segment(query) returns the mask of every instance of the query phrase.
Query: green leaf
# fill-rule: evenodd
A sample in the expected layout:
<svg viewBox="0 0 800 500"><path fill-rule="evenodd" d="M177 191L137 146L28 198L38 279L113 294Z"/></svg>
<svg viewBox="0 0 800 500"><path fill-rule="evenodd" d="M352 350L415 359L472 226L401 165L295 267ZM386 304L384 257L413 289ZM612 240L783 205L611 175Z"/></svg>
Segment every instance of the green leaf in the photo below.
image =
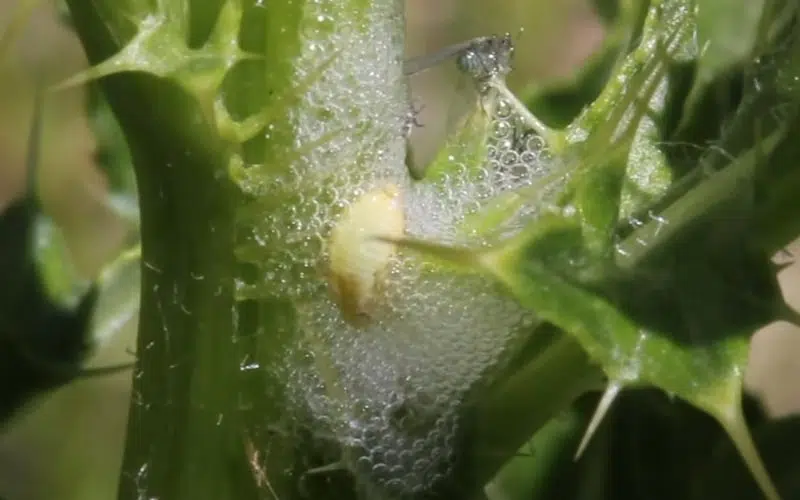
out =
<svg viewBox="0 0 800 500"><path fill-rule="evenodd" d="M655 89L670 85L672 58L691 61L694 55L686 44L695 28L681 2L666 2L650 9L641 45L619 69L624 78L617 78L571 127L578 142L567 150L573 169L554 210L530 221L523 234L490 249L445 248L439 245L409 240L401 243L471 273L478 266L504 284L511 293L543 319L574 336L594 361L602 365L611 382L597 415L600 419L620 387L654 386L679 397L714 417L729 435L763 492L770 498L778 498L749 435L740 406L742 375L747 359L750 336L754 330L787 315L766 249L756 235L764 223L756 196L776 200L778 186L765 188L768 166L785 164L766 161L789 136L786 123L759 136L719 173L637 223L645 228L631 232L619 233L620 198L628 204L621 214L634 214L652 206L666 194L672 172L683 175L659 146L664 116L643 113L644 104L666 112L663 88L654 102ZM633 198L638 190L652 189L648 196ZM664 43L664 53L651 48L658 40ZM611 139L621 155L606 146ZM635 149L624 143L634 137ZM627 176L627 184L619 185L623 175Z"/></svg>
<svg viewBox="0 0 800 500"><path fill-rule="evenodd" d="M578 409L581 400L586 398L581 398L567 410L556 416L539 429L532 439L521 447L516 456L509 460L486 487L487 495L490 499L552 498L556 495L562 498L571 497L566 492L569 485L574 484L575 477L567 471L575 470L574 453L588 420L588 415Z"/></svg>
<svg viewBox="0 0 800 500"><path fill-rule="evenodd" d="M99 295L91 323L93 344L98 345L105 343L131 321L135 321L138 317L141 288L141 275L140 270L142 263L140 259L141 248L137 245L132 248L128 249L108 265L104 267L97 281Z"/></svg>
<svg viewBox="0 0 800 500"><path fill-rule="evenodd" d="M32 230L34 245L31 250L35 260L46 292L54 302L70 307L78 301L80 296L87 288L86 280L81 278L74 265L62 231L49 217L39 214L34 220Z"/></svg>
<svg viewBox="0 0 800 500"><path fill-rule="evenodd" d="M698 43L701 49L696 85L702 87L724 72L739 64L748 62L758 43L763 14L768 3L767 0L697 0L697 29Z"/></svg>
<svg viewBox="0 0 800 500"><path fill-rule="evenodd" d="M597 14L605 24L613 25L614 21L616 20L620 13L621 8L619 0L595 0L593 3L594 9Z"/></svg>
<svg viewBox="0 0 800 500"><path fill-rule="evenodd" d="M625 386L653 385L680 397L715 417L730 435L765 493L771 498L777 498L750 439L740 409L742 371L747 361L749 337L753 330L774 320L785 308L768 256L750 245L754 216L752 176L749 183L739 183L739 190L725 191L721 198L703 198L714 203L701 214L671 219L666 211L661 222L671 230L658 244L632 236L632 243L647 250L618 267L591 250L581 217L543 216L519 236L494 249L477 251L451 249L411 242L404 243L460 265L479 266L502 282L514 296L544 319L576 337L592 359L601 364L613 383Z"/></svg>
<svg viewBox="0 0 800 500"><path fill-rule="evenodd" d="M521 451L525 454L524 443L557 447L557 443L548 443L548 435L539 436L539 432L548 433L547 427L553 419L566 410L581 396L602 386L603 380L601 371L586 355L585 351L569 336L548 325L543 325L531 334L528 347L520 352L516 369L498 379L487 396L476 401L466 411L469 440L463 452L469 457L468 464L459 477L459 481L480 488L494 477L495 487L504 482L503 476L514 473L505 468L519 469L520 465L509 465ZM543 461L536 464L546 470L549 464ZM541 482L545 479L540 477L532 480ZM536 461L543 458L535 454ZM525 463L530 464L530 460L521 459ZM567 453L574 453L574 448Z"/></svg>
<svg viewBox="0 0 800 500"><path fill-rule="evenodd" d="M431 394L380 374L362 381L351 365L384 368L367 355L341 360L330 354L349 342L374 342L375 338L341 324L324 340L310 316L338 319L318 270L326 232L342 208L375 182L399 183L421 197L473 187L481 183L493 139L491 99L478 102L465 123L451 136L422 183L414 184L391 164L402 145L401 120L385 123L375 117L405 96L405 86L372 79L399 70L399 4L372 2L268 2L223 0L195 3L97 0L93 5L70 0L77 30L95 67L68 83L100 78L127 140L138 177L142 216L142 318L135 392L144 402L133 406L120 497L219 498L344 498L388 493L377 470L361 470L358 459L369 455L354 433L368 417L392 408L392 425L378 437L413 442L406 426L429 431ZM670 112L684 104L698 61L691 43L696 33L691 1L620 2L609 15L617 25L596 66L577 78L578 98L562 107L561 124L598 96L566 129L552 133L545 185L557 194L536 192L540 185L505 192L500 198L457 198L459 203L490 208L462 224L468 237L504 234L503 226L525 209L521 235L475 251L411 239L400 243L453 264L426 268L449 278L452 271L483 272L544 321L533 331L513 331L512 362L489 366L465 392L457 429L445 442L456 454L454 472L428 490L446 498L475 493L539 428L608 375L609 388L598 404L603 414L621 387L654 386L699 407L722 424L764 492L776 495L751 442L741 408L741 378L752 329L787 315L768 260L770 245L787 237L797 199L790 197L797 175L787 168L794 153L786 117L765 127L735 96L719 107L704 107L727 82L715 78L691 105L694 115ZM733 161L705 151L681 161L665 141L685 140L703 150L729 118L740 120ZM375 26L385 28L386 61L339 65ZM587 450L589 476L608 462L606 450L630 451L633 439L615 448L605 425ZM391 396L355 402L378 378ZM446 226L441 219L458 211L434 211L414 223ZM413 327L419 342L445 323ZM776 103L746 88L740 101ZM618 426L625 428L652 415L632 412ZM388 7L378 24L365 13L378 4ZM474 311L468 307L447 309L450 320ZM668 189L681 176L690 178L684 189ZM580 482L584 494L594 493L592 478ZM709 430L708 421L689 420L693 429ZM708 158L715 168L700 172L697 163ZM380 106L367 103L371 91L378 91ZM388 305L395 307L408 297L396 293ZM529 337L527 347L517 351L517 337ZM481 297L495 297L495 287L480 290ZM415 352L438 352L420 342ZM400 341L401 331L390 330L390 341ZM790 96L789 79L781 83L784 96ZM478 337L470 352L489 343ZM420 307L442 305L437 296ZM339 464L348 474L330 473Z"/></svg>
<svg viewBox="0 0 800 500"><path fill-rule="evenodd" d="M765 26L769 26L762 17L769 12L767 0L744 1L730 0L719 1L709 0L699 0L696 11L697 35L700 51L694 83L683 107L683 115L678 129L682 129L698 112L698 105L710 85L717 79L735 68L750 62L751 58L757 55L757 50L766 50L758 45L766 40L760 40Z"/></svg>
<svg viewBox="0 0 800 500"><path fill-rule="evenodd" d="M68 308L50 298L33 258L33 249L27 241L31 241L32 218L27 198L6 208L0 217L0 234L4 243L0 249L0 265L3 269L4 292L0 294L0 380L0 423L4 423L32 398L69 382L81 374L82 364L90 351L91 343L90 322L98 291L93 287L82 295L77 305Z"/></svg>
<svg viewBox="0 0 800 500"><path fill-rule="evenodd" d="M88 100L87 107L92 129L97 139L98 147L96 154L97 163L107 177L112 196L129 197L135 204L136 187L131 155L123 133L98 83L94 81L88 85Z"/></svg>
<svg viewBox="0 0 800 500"><path fill-rule="evenodd" d="M476 101L462 121L453 131L437 154L433 161L426 167L424 180L438 185L454 173L463 177L465 181L480 174L486 160L491 130L491 112L494 102L490 100L485 103L490 109L484 109L484 103Z"/></svg>

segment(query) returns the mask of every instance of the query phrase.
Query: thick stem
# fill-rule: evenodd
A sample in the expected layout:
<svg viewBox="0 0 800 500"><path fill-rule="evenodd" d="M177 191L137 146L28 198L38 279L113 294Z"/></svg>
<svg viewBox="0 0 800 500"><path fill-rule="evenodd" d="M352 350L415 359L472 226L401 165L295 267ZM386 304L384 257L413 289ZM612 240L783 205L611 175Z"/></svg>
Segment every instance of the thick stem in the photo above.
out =
<svg viewBox="0 0 800 500"><path fill-rule="evenodd" d="M227 151L192 100L176 86L167 81L144 74L128 74L104 78L103 87L128 140L136 172L141 215L142 281L141 308L136 367L125 454L119 493L121 499L157 498L176 500L204 498L257 498L253 478L244 474L248 472L237 408L238 353L235 349L234 256L234 211L241 199L226 175ZM111 20L83 2L70 1L75 26L94 65L119 51L118 41L126 23L108 24Z"/></svg>
<svg viewBox="0 0 800 500"><path fill-rule="evenodd" d="M201 162L178 162L172 166L162 164L159 172L138 169L142 226L143 267L140 329L137 350L139 357L133 392L143 398L132 405L121 490L122 498L140 498L144 487L147 497L183 499L198 498L241 498L225 472L240 440L235 414L235 379L238 375L233 326L232 191L223 179L216 179ZM154 159L136 155L137 164L151 163Z"/></svg>
<svg viewBox="0 0 800 500"><path fill-rule="evenodd" d="M560 411L564 410L580 396L588 391L602 387L603 374L598 368L590 363L584 349L568 335L557 333L550 345L535 358L493 391L477 410L473 420L475 432L470 443L471 453L475 466L468 477L478 486L488 482L534 433Z"/></svg>
<svg viewBox="0 0 800 500"><path fill-rule="evenodd" d="M234 282L236 263L233 256L234 220L237 192L226 176L222 147L208 148L215 141L187 141L168 132L182 129L168 126L158 139L149 131L153 123L169 123L169 117L156 115L163 106L134 106L118 96L133 96L138 85L148 88L148 101L181 102L177 90L165 83L127 75L109 80L111 102L128 136L136 169L142 221L142 287L140 325L137 350L138 359L120 492L120 499L149 498L191 499L202 498L255 498L252 481L243 481L230 471L246 471L236 394L239 361L236 349ZM238 460L242 466L231 467Z"/></svg>

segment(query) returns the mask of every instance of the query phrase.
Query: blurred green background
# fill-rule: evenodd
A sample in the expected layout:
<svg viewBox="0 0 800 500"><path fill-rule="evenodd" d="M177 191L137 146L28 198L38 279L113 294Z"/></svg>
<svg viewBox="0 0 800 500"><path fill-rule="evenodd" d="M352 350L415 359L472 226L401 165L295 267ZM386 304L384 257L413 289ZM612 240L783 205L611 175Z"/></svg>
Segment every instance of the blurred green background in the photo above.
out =
<svg viewBox="0 0 800 500"><path fill-rule="evenodd" d="M79 381L41 399L18 417L0 438L0 495L11 500L107 500L115 497L128 407L131 396L129 371L116 375ZM567 76L593 51L604 35L587 0L507 0L490 3L480 0L407 0L407 54L411 56L429 53L449 44L480 35L511 32L516 43L515 68L508 81L512 89L522 89L528 82ZM85 115L85 89L73 89L51 96L46 111L39 189L46 209L64 232L75 265L85 277L92 277L121 250L126 234L125 225L103 200L109 187L95 161L96 143ZM54 2L41 0L0 74L0 210L23 191L26 138L31 117L33 75L44 75L47 83L55 83L81 70L87 64L78 40L58 19ZM747 381L762 396L770 412L779 415L800 411L800 332L789 325L775 324L756 334ZM423 125L413 136L416 161L428 161L458 113L459 105L452 89L462 86L451 67L446 65L413 77L412 93L422 108L419 118ZM135 344L136 321L131 321L109 342L101 347L90 363L96 367L128 361ZM800 308L800 266L792 265L780 275L789 304ZM0 28L8 25L16 0L0 0ZM800 253L800 241L793 246Z"/></svg>

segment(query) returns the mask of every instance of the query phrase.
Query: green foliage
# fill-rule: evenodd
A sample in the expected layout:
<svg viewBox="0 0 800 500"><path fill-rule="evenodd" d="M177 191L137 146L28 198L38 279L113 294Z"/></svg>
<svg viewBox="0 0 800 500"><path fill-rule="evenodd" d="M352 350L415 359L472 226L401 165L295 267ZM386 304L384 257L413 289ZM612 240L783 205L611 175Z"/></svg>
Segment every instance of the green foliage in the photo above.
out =
<svg viewBox="0 0 800 500"><path fill-rule="evenodd" d="M63 85L101 85L91 109L115 192L133 193L129 162L136 171L142 247L125 255L104 274L106 296L121 295L119 315L138 307L129 290L142 293L138 355L120 498L367 498L386 496L400 486L380 474L403 475L379 462L402 461L404 439L422 442L454 415L459 425L438 445L456 458L413 497L458 498L705 498L714 495L742 498L793 498L798 420L773 423L741 391L751 334L760 326L798 316L785 305L769 257L799 234L797 156L798 111L797 4L788 1L732 2L673 0L595 2L609 35L594 58L569 81L531 85L524 95L532 116L496 78L479 89L479 100L418 182L402 171L407 90L401 74L402 22L395 0L332 2L68 0L72 22L94 66ZM446 392L427 394L412 375L374 383L391 387L389 399L369 399L370 377L352 385L353 369L365 360L337 358L348 344L375 340L338 320L319 272L324 236L344 206L379 181L405 186L448 237L419 232L397 242L420 284L445 277L453 283L416 306L447 309L451 323L470 311L451 297L459 291L529 310L532 318L496 336L475 337L502 360L481 365L477 379L454 380L461 366L454 362L450 381L467 386L445 411ZM503 143L500 114L515 116L511 143L520 153L538 154L533 182L484 195L494 154ZM367 415L388 419L395 449L369 450L369 437L350 438ZM20 271L20 281L38 283L30 245L19 243L0 263ZM32 212L27 205L3 213L2 234L30 235ZM430 337L447 333L444 319L424 326L414 340L424 352L439 352ZM372 44L388 55L354 62L348 51ZM389 305L399 308L409 296L430 293L397 287ZM85 341L90 306L78 307L76 330ZM25 397L69 380L65 378L30 387ZM424 200L474 207L458 213ZM85 355L86 342L67 365L76 370ZM7 288L3 308L23 298ZM73 282L49 268L63 291ZM39 283L36 298L56 310ZM388 333L400 339L407 333L400 322ZM468 349L453 343L444 353ZM25 333L44 328L23 324Z"/></svg>
<svg viewBox="0 0 800 500"><path fill-rule="evenodd" d="M755 3L731 21L723 16L700 17L698 28L712 49L698 53L688 42L694 29L693 11L682 2L652 2L638 48L626 59L601 96L566 130L579 139L562 154L577 157L572 177L555 201L555 207L529 224L522 233L487 250L447 248L409 239L405 245L459 265L465 271L480 267L544 319L576 338L609 377L609 386L586 436L592 433L622 387L655 386L712 415L726 431L768 499L779 495L759 458L741 412L741 386L751 332L774 321L795 318L784 303L768 257L789 239L777 241L759 230L768 221L792 219L784 210L767 214L758 206L781 188L762 185L778 151L793 142L796 105L778 97L761 105L773 110L781 106L789 113L777 121L753 115L747 101L770 96L770 89L763 89L757 56L765 47L756 45L755 36L736 39L746 45L730 47L731 30L749 32L742 24L759 25L760 12ZM673 161L663 143L678 135L702 152L729 139L713 133L755 118L759 126L743 143L739 135L738 156L710 169L703 155L695 155L695 165L689 172ZM696 114L696 92L745 62L749 65L741 71L745 89L732 106L728 100L721 113ZM664 94L670 90L673 64L699 64L677 130L664 127ZM677 195L665 192L672 177L677 188L695 178L690 190ZM632 189L651 191L650 196L626 195ZM676 198L654 211L652 203L663 204L665 195ZM715 23L739 22L739 26L711 26ZM792 43L790 38L772 42ZM673 100L668 111L678 108Z"/></svg>
<svg viewBox="0 0 800 500"><path fill-rule="evenodd" d="M90 323L92 311L97 299L97 289L93 287L80 297L76 306L68 307L63 304L64 293L58 295L58 289L70 288L63 285L50 288L46 278L37 266L34 231L37 220L41 215L35 189L29 188L21 198L12 202L0 216L0 233L4 242L0 254L0 273L5 278L0 301L0 353L2 357L0 379L0 423L5 423L35 396L68 383L80 374L82 364L90 349ZM37 95L32 128L29 136L28 169L32 186L36 177L39 149L42 97ZM59 262L58 260L45 258L44 262Z"/></svg>

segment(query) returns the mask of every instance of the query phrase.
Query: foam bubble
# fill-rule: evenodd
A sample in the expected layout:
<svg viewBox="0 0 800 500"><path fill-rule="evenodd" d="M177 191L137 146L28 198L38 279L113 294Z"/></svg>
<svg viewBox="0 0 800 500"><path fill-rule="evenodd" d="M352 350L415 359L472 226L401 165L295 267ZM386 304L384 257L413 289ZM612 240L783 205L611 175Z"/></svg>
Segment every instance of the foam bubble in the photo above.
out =
<svg viewBox="0 0 800 500"><path fill-rule="evenodd" d="M373 321L360 329L347 323L331 297L324 275L326 240L343 209L374 187L391 183L403 192L407 234L443 242L479 243L479 239L458 229L466 216L482 209L496 196L528 185L548 171L546 153L538 138L520 135L521 121L507 101L494 101L487 157L477 174L466 175L466 161L454 156L451 171L438 183L412 183L405 166L408 94L399 59L403 41L396 37L396 2L371 2L370 12L357 23L337 16L324 2L309 3L304 28L309 33L297 64L297 81L301 81L341 48L316 81L307 87L291 118L298 146L316 144L287 168L248 192L257 193L270 213L261 219L249 220L252 235L239 249L238 257L255 265L264 281L239 286L240 296L257 298L272 295L291 298L297 306L301 339L276 370L285 375L293 411L310 414L312 431L339 444L344 463L369 498L403 498L434 490L446 481L456 464L461 436L460 412L465 396L488 382L491 374L522 339L536 318L482 277L452 274L423 265L417 257L403 252L392 261L385 296Z"/></svg>

